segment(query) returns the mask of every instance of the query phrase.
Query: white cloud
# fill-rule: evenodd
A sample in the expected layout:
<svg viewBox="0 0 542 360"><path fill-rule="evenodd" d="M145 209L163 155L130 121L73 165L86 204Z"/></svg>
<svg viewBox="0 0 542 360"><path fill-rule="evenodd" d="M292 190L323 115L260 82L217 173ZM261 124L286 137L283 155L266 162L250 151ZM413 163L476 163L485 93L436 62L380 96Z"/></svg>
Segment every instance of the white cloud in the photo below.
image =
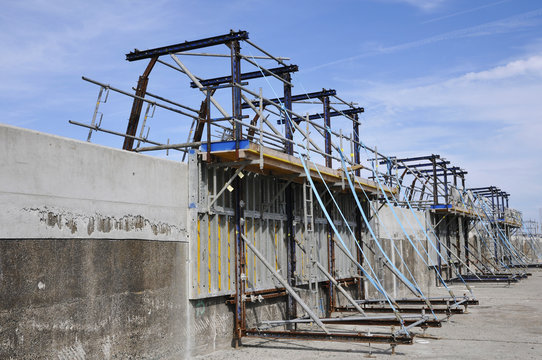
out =
<svg viewBox="0 0 542 360"><path fill-rule="evenodd" d="M468 73L461 79L466 81L485 80L499 80L518 76L529 75L540 77L542 76L542 55L536 55L526 59L522 59L511 62L503 66L498 66L488 70L475 73Z"/></svg>
<svg viewBox="0 0 542 360"><path fill-rule="evenodd" d="M0 69L9 69L8 74L55 73L65 73L72 69L83 69L97 60L98 54L103 54L105 49L111 49L113 41L119 44L135 36L142 36L151 29L155 31L164 27L167 13L163 8L163 1L155 1L148 3L142 1L88 2L34 0L34 1L15 2L4 8L0 20L0 41L3 45L3 55L0 59ZM114 49L121 54L124 49Z"/></svg>
<svg viewBox="0 0 542 360"><path fill-rule="evenodd" d="M377 143L384 153L412 156L424 155L437 152L469 171L468 186L496 185L512 193L512 204L530 215L542 202L542 185L539 180L542 176L540 155L542 151L542 103L539 98L542 91L542 54L536 54L477 72L472 72L453 78L419 85L420 79L401 84L374 84L363 91L352 95L366 100L366 112L363 117L364 133Z"/></svg>
<svg viewBox="0 0 542 360"><path fill-rule="evenodd" d="M437 108L468 109L480 121L490 121L499 120L508 123L515 123L527 117L536 115L531 111L541 106L538 93L542 88L542 55L535 55L524 59L517 60L484 71L468 73L458 77L431 84L411 86L407 83L400 85L391 85L383 84L373 86L365 96L387 107L391 107L393 112L403 109L412 110L422 108Z"/></svg>

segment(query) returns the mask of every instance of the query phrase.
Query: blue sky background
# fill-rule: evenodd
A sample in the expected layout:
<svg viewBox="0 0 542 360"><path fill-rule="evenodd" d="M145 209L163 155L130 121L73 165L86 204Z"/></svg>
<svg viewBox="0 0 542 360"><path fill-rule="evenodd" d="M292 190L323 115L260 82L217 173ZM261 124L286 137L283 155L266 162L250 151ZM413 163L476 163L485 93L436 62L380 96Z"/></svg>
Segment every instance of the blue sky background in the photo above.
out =
<svg viewBox="0 0 542 360"><path fill-rule="evenodd" d="M542 202L542 2L533 0L472 1L448 0L230 1L100 1L25 0L4 3L0 15L0 42L2 49L0 60L0 102L4 123L85 140L88 131L68 124L68 119L90 123L98 88L81 80L82 75L128 90L136 83L147 62L126 63L124 55L135 48L144 49L227 33L231 29L248 31L252 41L274 54L291 58L302 70L294 75L294 93L334 87L342 98L359 103L367 111L362 116L362 139L387 154L403 157L438 153L469 171L467 182L468 187L495 185L512 194L510 205L524 212L524 218L539 218ZM202 95L187 88L186 78L162 66L151 73L149 90L197 108ZM131 103L112 94L109 102L103 105L103 127L124 131ZM185 141L187 124L173 121L157 110L151 125L151 138ZM222 60L210 60L211 66L204 67L200 58L186 59L187 65L203 78L228 74L229 65ZM92 136L97 143L121 147L121 138L100 134Z"/></svg>

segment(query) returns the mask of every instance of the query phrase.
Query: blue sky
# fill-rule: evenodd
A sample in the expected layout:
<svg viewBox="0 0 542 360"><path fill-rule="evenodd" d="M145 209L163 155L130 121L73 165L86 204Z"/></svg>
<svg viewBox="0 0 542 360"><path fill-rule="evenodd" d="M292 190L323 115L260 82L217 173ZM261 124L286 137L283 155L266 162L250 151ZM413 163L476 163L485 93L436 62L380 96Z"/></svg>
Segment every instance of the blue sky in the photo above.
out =
<svg viewBox="0 0 542 360"><path fill-rule="evenodd" d="M134 85L146 64L142 62L127 63L123 55L135 48L144 49L226 33L231 29L249 31L251 40L276 55L290 57L301 69L293 78L299 85L294 92L334 88L342 98L359 103L366 111L362 116L362 140L389 155L412 156L438 153L469 171L467 185L471 187L495 185L512 194L511 206L523 211L526 218L537 218L542 204L542 2L531 0L474 1L452 0L264 1L93 1L30 0L5 3L0 14L0 41L2 45L0 99L4 123L85 140L88 131L68 124L68 119L89 123L99 88L81 80L82 75L128 90ZM187 91L185 78L166 69L156 69L151 76L149 91L171 93L169 97L197 108L202 95ZM104 127L124 131L130 103L112 95L108 104L104 104ZM173 122L157 111L151 125L151 136L159 139L184 137L186 125ZM199 59L189 59L190 67L203 77L225 75L228 66L200 67ZM92 135L97 143L118 147L122 145L120 139L105 135Z"/></svg>

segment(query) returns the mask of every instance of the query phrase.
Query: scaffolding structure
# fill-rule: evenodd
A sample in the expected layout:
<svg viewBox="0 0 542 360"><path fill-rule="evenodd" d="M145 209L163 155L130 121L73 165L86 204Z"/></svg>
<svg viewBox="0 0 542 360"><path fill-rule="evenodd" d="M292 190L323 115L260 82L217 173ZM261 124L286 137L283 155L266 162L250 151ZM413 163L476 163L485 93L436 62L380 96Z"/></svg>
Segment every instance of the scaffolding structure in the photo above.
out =
<svg viewBox="0 0 542 360"><path fill-rule="evenodd" d="M441 297L426 297L412 279L390 260L379 241L381 207L409 209L423 233L422 239L411 239L403 227L405 235L433 272L438 286L457 281L465 283L472 281L516 281L528 275L522 270L512 270L514 266L527 267L525 256L508 241L512 231L522 227L521 214L507 207L509 194L495 187L469 189L465 187L465 171L437 155L400 159L384 155L360 141L360 117L365 109L343 99L332 89L294 93L293 74L300 69L283 57L277 57L250 41L247 31L232 31L223 35L145 50L135 50L125 55L128 61L149 61L133 93L87 78L83 79L100 87L97 104L90 124L69 122L89 129L88 140L98 131L123 137L123 150L141 153L155 151L179 151L188 165L190 216L191 300L223 296L231 307L234 319L233 337L237 345L246 337L388 343L393 351L396 345L413 343L413 327L439 327L446 318L479 303L472 295ZM158 63L187 76L189 87L201 94L201 102L193 107L147 91L150 73ZM173 143L150 140L147 122L158 107L192 122L185 142ZM100 104L106 101L111 91L131 97L133 101L125 133L106 129L98 117ZM230 74L211 78L198 77L185 63L183 56L229 60ZM391 296L379 279L376 258L411 293L413 297L401 299ZM273 306L282 301L285 309L283 319L251 319L248 309L267 303ZM469 235L477 226L488 230L485 237L472 242ZM228 54L193 52L215 46L227 47ZM250 88L253 81L265 81L266 90ZM382 296L370 298L367 289L370 285ZM421 212L429 213L429 222L416 216ZM256 56L241 51L242 47L260 53ZM307 106L312 110L321 105L321 110L302 113ZM276 67L262 66L263 61L276 63ZM351 327L363 325L364 331ZM362 163L363 152L369 158Z"/></svg>
<svg viewBox="0 0 542 360"><path fill-rule="evenodd" d="M393 159L397 171L403 172L397 181L401 187L404 182L411 184L404 187L403 199L406 204L429 212L438 250L445 252L445 259L438 257L438 271L443 278L450 282L513 282L525 277L525 273L517 273L506 270L512 267L522 267L523 259L515 251L509 241L511 233L522 226L521 212L509 208L509 194L494 186L475 188L466 188L466 177L467 171L457 166L450 165L450 162L438 155L433 154L414 158ZM471 239L470 234L474 230L477 234Z"/></svg>

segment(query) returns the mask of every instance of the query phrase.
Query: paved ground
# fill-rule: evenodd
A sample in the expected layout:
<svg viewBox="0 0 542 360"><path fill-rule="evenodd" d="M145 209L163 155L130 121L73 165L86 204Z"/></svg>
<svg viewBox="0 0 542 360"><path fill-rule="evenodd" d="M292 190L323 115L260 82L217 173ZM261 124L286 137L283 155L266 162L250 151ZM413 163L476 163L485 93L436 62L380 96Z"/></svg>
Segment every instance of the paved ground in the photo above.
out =
<svg viewBox="0 0 542 360"><path fill-rule="evenodd" d="M201 358L210 359L256 359L260 360L269 359L346 359L374 357L384 359L495 359L542 359L542 271L532 270L533 276L509 287L500 285L477 285L474 290L475 295L480 301L480 305L469 308L469 313L452 317L442 328L431 329L426 333L433 338L415 338L415 344L410 346L398 346L396 355L390 355L389 347L382 345L371 346L372 357L367 344L296 341L245 340L244 347L216 352ZM461 290L454 291L459 294Z"/></svg>

